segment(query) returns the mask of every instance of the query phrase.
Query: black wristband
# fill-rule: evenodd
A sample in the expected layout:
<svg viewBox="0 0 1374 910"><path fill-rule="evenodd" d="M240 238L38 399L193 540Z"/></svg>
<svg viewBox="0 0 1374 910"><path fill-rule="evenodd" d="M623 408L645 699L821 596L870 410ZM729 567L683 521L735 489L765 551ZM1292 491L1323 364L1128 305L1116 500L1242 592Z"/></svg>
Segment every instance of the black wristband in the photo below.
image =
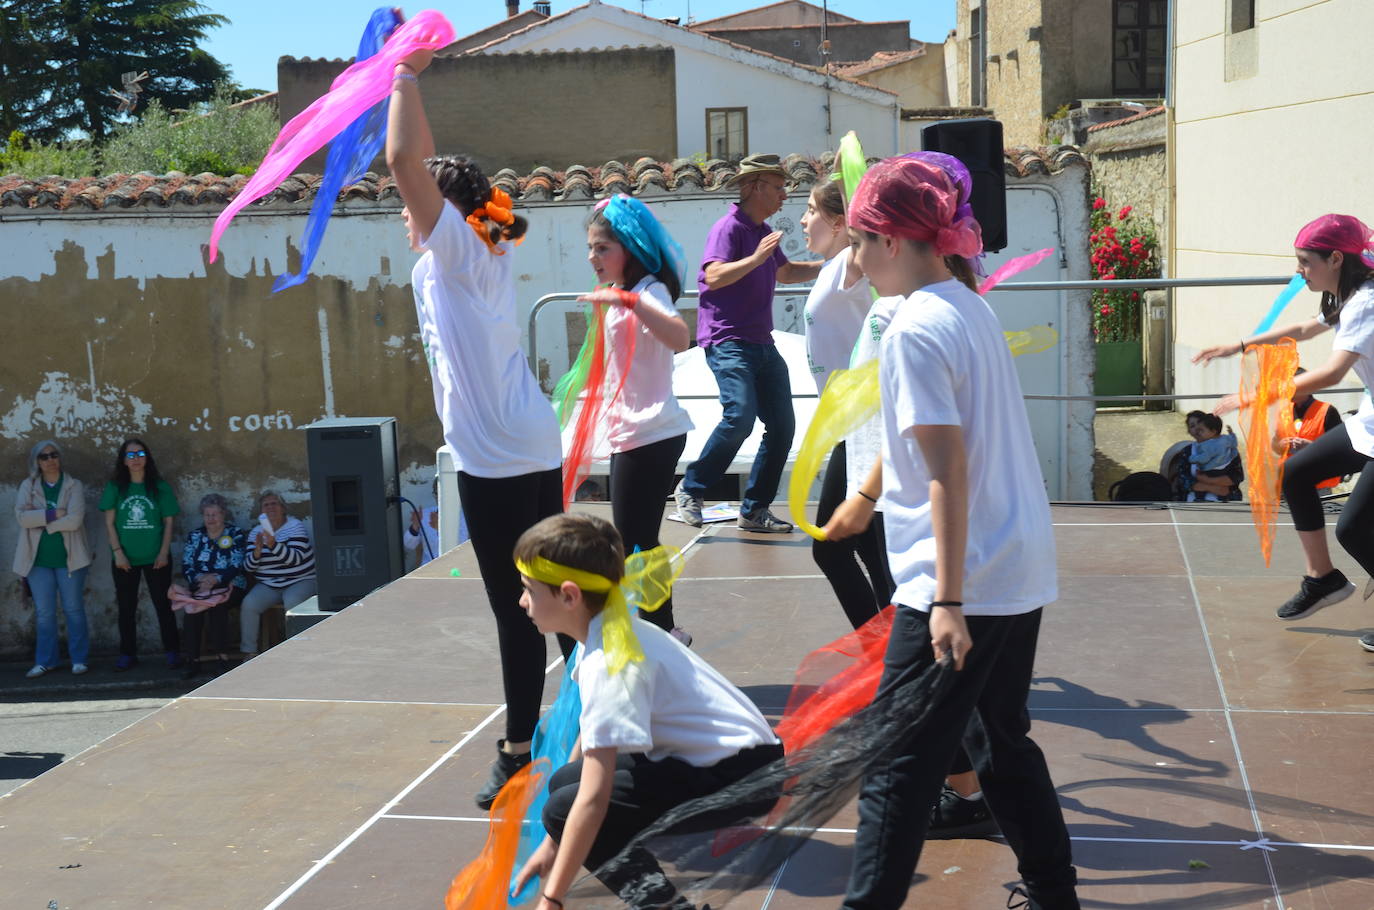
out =
<svg viewBox="0 0 1374 910"><path fill-rule="evenodd" d="M563 910L564 906L563 902L557 899L551 897L546 894L540 895L547 901L556 905L561 910Z"/></svg>
<svg viewBox="0 0 1374 910"><path fill-rule="evenodd" d="M859 495L873 504L877 504L877 499L865 493L861 490L857 490L858 495Z"/></svg>
<svg viewBox="0 0 1374 910"><path fill-rule="evenodd" d="M947 600L942 601L933 601L929 604L931 608L938 607L961 608L964 606L963 601Z"/></svg>

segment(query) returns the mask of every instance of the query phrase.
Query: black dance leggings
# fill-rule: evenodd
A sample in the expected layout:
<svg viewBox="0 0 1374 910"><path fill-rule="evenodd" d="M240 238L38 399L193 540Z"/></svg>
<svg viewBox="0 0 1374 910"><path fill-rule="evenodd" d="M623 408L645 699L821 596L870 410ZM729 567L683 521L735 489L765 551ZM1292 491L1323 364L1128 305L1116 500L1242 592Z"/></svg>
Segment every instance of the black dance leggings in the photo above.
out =
<svg viewBox="0 0 1374 910"><path fill-rule="evenodd" d="M622 537L627 556L636 549L647 551L660 545L659 534L666 499L673 490L677 465L685 448L686 434L611 455L610 462L610 490L613 523ZM640 616L669 632L675 627L672 598L670 596L659 609L649 613L640 612Z"/></svg>
<svg viewBox="0 0 1374 910"><path fill-rule="evenodd" d="M513 562L514 545L523 532L544 518L562 512L562 490L561 469L556 469L506 478L483 478L457 472L458 489L471 540L489 602L497 623L502 676L507 709L506 740L519 743L531 740L539 715L547 658L546 641L518 603L523 592L520 575ZM560 634L559 645L566 660L576 642Z"/></svg>
<svg viewBox="0 0 1374 910"><path fill-rule="evenodd" d="M1360 476L1346 502L1336 525L1336 537L1340 544L1360 565L1365 572L1374 575L1374 473L1365 476L1362 470L1371 459L1353 449L1346 424L1333 428L1291 456L1284 467L1283 492L1297 531L1321 530L1326 525L1317 484L1325 479L1359 472Z"/></svg>
<svg viewBox="0 0 1374 910"><path fill-rule="evenodd" d="M840 541L812 541L813 560L826 576L850 623L856 630L891 601L894 585L887 562L882 514L875 512L868 528L862 533ZM842 441L832 452L822 484L816 520L817 526L824 526L846 497L847 478L845 445Z"/></svg>

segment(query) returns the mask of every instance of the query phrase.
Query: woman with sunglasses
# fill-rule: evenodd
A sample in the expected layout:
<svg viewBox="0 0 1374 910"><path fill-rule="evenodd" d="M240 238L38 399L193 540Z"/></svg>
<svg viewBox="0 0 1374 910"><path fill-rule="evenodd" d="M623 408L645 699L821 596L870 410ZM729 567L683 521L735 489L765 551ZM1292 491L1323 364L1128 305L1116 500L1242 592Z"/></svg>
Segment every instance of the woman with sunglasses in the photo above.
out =
<svg viewBox="0 0 1374 910"><path fill-rule="evenodd" d="M146 581L150 598L154 605L168 667L174 669L182 665L178 630L168 594L172 581L170 554L173 523L180 507L171 487L159 474L154 458L143 440L131 437L121 445L111 480L106 485L99 504L103 512L113 560L113 574L118 610L120 653L115 668L119 672L137 665L137 611L140 577Z"/></svg>
<svg viewBox="0 0 1374 910"><path fill-rule="evenodd" d="M89 648L88 626L83 601L84 581L92 559L84 522L84 485L63 471L60 447L50 439L38 443L31 451L28 477L19 487L14 508L20 529L13 570L26 579L35 605L36 637L35 663L25 676L32 679L53 670L59 663L57 608L59 598L65 619L72 674L86 673Z"/></svg>

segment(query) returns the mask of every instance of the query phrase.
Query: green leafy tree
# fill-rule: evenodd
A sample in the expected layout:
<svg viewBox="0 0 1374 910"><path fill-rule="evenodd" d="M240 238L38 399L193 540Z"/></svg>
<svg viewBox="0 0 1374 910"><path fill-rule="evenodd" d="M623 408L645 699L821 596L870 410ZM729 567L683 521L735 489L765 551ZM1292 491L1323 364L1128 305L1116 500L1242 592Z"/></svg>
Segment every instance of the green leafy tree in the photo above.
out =
<svg viewBox="0 0 1374 910"><path fill-rule="evenodd" d="M110 90L123 91L122 74L129 72L150 74L141 85L143 99L158 100L165 109L186 109L211 98L217 85L228 80L228 69L198 46L210 29L229 22L224 16L210 12L203 4L188 0L50 0L36 4L43 12L31 19L33 33L44 38L43 55L49 69L44 94L32 108L24 127L28 136L50 142L83 130L95 142L105 138L117 120L120 101Z"/></svg>
<svg viewBox="0 0 1374 910"><path fill-rule="evenodd" d="M47 145L27 140L22 132L12 130L5 145L0 148L0 176L16 174L32 178L50 176L78 177L95 175L98 167L98 157L88 141L79 141Z"/></svg>
<svg viewBox="0 0 1374 910"><path fill-rule="evenodd" d="M266 153L279 130L277 110L273 104L257 104L246 107L234 107L233 87L221 86L211 101L181 115L172 115L158 101L153 101L138 122L119 126L102 149L102 166L106 173L132 173L146 171L158 174L176 171L192 174L208 172L225 175L238 173L251 175Z"/></svg>
<svg viewBox="0 0 1374 910"><path fill-rule="evenodd" d="M34 115L45 90L48 70L45 58L46 40L43 32L48 4L45 0L0 0L0 135L7 135L23 128Z"/></svg>

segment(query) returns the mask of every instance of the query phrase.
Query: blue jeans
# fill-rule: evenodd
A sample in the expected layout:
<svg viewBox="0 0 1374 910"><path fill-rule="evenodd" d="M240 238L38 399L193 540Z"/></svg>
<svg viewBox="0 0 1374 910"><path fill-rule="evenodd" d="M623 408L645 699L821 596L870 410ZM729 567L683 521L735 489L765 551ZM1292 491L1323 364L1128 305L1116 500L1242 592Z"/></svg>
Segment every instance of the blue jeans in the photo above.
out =
<svg viewBox="0 0 1374 910"><path fill-rule="evenodd" d="M70 573L64 568L49 568L34 566L26 578L35 603L36 625L36 641L35 664L50 668L59 664L59 642L56 610L59 597L66 622L69 655L73 664L86 663L89 656L89 633L83 601L83 590L87 566Z"/></svg>
<svg viewBox="0 0 1374 910"><path fill-rule="evenodd" d="M721 421L708 439L698 459L687 468L681 488L696 498L702 498L707 488L722 478L741 446L751 433L756 418L762 419L765 430L740 510L742 515L752 515L769 507L775 499L795 431L795 417L791 399L790 378L786 364L774 345L727 341L704 348L706 360L718 383L723 413Z"/></svg>

